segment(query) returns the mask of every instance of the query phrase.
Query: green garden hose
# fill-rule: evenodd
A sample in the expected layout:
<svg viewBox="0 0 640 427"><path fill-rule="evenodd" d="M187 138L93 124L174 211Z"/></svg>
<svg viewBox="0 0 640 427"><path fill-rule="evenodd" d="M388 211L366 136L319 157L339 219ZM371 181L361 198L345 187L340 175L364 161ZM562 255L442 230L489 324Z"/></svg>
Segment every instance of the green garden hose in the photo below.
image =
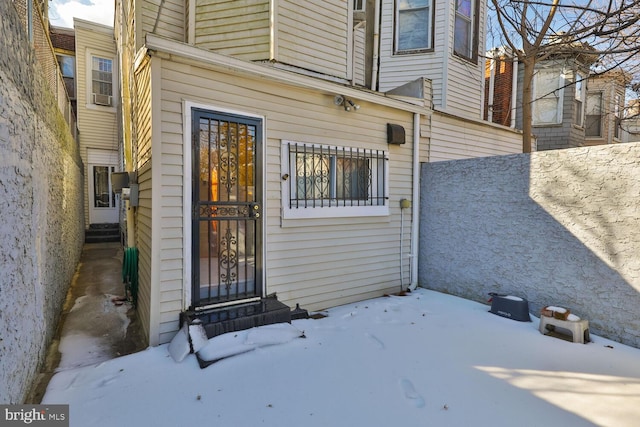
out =
<svg viewBox="0 0 640 427"><path fill-rule="evenodd" d="M138 250L134 247L127 247L124 252L122 267L122 277L126 292L128 298L135 308L137 304L138 286Z"/></svg>

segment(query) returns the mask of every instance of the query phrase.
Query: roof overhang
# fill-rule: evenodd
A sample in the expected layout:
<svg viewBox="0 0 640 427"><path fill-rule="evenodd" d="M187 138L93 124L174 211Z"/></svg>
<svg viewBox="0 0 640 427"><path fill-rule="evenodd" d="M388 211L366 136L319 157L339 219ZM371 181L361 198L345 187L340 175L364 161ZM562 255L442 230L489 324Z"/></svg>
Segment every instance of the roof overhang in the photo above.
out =
<svg viewBox="0 0 640 427"><path fill-rule="evenodd" d="M176 60L182 62L189 63L243 75L266 79L283 84L356 98L358 100L409 112L423 114L430 114L431 110L424 105L424 100L416 98L415 102L409 102L406 98L401 100L381 93L358 88L272 67L264 64L247 61L198 48L194 46L151 34L146 34L146 44L147 52L152 56L156 55Z"/></svg>

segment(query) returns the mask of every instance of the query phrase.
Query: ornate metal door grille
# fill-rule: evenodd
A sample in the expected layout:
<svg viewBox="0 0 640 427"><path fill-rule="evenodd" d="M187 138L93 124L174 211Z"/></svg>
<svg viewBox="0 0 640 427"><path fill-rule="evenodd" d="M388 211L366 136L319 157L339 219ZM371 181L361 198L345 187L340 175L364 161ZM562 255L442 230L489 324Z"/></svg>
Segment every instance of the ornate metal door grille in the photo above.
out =
<svg viewBox="0 0 640 427"><path fill-rule="evenodd" d="M262 204L261 199L261 147L262 129L261 120L193 109L193 279L192 300L194 308L222 303L241 301L262 296L261 267Z"/></svg>

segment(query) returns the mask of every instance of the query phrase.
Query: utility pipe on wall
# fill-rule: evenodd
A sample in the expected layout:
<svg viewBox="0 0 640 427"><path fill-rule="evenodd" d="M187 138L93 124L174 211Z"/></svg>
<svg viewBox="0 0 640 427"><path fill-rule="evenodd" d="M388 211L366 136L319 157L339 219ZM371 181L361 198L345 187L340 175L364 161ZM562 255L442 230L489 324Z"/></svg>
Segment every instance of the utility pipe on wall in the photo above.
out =
<svg viewBox="0 0 640 427"><path fill-rule="evenodd" d="M378 90L377 78L378 79L379 46L380 10L380 1L375 1L374 13L373 34L372 70L371 81L371 90Z"/></svg>
<svg viewBox="0 0 640 427"><path fill-rule="evenodd" d="M419 157L420 135L420 125L421 115L418 113L414 113L413 144L413 166L412 188L413 192L411 238L411 267L410 274L411 282L409 288L411 290L415 290L418 284L417 272L418 274L419 220L420 194L420 164Z"/></svg>

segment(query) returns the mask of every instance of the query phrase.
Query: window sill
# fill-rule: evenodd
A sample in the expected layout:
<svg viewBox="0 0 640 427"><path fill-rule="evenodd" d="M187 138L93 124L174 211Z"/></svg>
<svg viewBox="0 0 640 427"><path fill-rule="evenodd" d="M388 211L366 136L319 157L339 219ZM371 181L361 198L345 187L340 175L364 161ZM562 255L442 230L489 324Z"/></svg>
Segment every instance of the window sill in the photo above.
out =
<svg viewBox="0 0 640 427"><path fill-rule="evenodd" d="M395 51L393 52L393 56L400 56L398 57L413 55L419 55L429 53L434 53L435 50L432 48L428 48L430 49L421 49L402 51Z"/></svg>
<svg viewBox="0 0 640 427"><path fill-rule="evenodd" d="M330 218L364 217L387 216L389 215L389 206L368 206L364 207L352 206L340 206L338 207L301 208L284 208L282 212L283 219L307 219Z"/></svg>
<svg viewBox="0 0 640 427"><path fill-rule="evenodd" d="M116 108L113 106L107 106L99 105L91 103L86 103L88 104L85 104L86 109L90 110L94 110L107 112L116 113Z"/></svg>
<svg viewBox="0 0 640 427"><path fill-rule="evenodd" d="M454 52L453 53L453 58L455 58L465 63L469 63L475 65L479 64L478 63L477 56L476 58L468 57L458 53Z"/></svg>

